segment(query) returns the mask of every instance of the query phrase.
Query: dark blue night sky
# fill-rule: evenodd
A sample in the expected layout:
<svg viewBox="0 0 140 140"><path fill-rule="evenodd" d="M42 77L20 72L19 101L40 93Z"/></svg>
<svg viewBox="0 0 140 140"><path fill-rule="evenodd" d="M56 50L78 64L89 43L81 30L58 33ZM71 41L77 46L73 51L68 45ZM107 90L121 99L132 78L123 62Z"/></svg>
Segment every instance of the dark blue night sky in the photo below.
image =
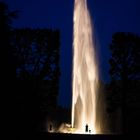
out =
<svg viewBox="0 0 140 140"><path fill-rule="evenodd" d="M18 10L20 11L19 15L19 19L15 20L13 24L14 27L23 28L21 27L43 28L47 28L60 29L61 35L61 76L60 89L59 104L66 107L71 105L71 89L72 55L72 45L73 23L73 8L74 0L0 0L6 2L9 6L10 10ZM112 34L119 31L124 32L131 32L136 33L140 35L140 0L88 0L88 7L89 7L93 22L95 26L95 31L96 37L98 41L99 64L99 68L101 73L101 79L105 82L109 82L108 69L109 69L108 60L110 56L108 47L111 41Z"/></svg>

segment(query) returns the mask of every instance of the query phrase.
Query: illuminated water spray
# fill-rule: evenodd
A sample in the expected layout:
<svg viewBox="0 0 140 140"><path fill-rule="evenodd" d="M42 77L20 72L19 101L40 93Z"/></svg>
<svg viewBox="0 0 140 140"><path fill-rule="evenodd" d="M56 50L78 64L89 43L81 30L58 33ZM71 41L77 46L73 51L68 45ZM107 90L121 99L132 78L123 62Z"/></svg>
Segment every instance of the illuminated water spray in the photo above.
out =
<svg viewBox="0 0 140 140"><path fill-rule="evenodd" d="M50 123L51 125L48 124L49 132L71 133L84 134L110 134L110 133L107 126L108 120L106 114L106 109L104 97L100 89L99 79L98 74L98 68L96 60L95 49L95 43L93 34L93 30L89 12L87 6L87 0L75 0L74 7L74 20L73 18L74 26L73 48L73 88L72 93L73 91L72 100L72 105L71 124L67 123L62 123L58 128L56 127L55 129L55 122L52 130L52 124Z"/></svg>
<svg viewBox="0 0 140 140"><path fill-rule="evenodd" d="M73 128L75 128L76 133L85 133L85 131L92 134L96 134L97 133L96 120L97 122L96 113L96 101L97 95L96 95L98 80L98 75L96 62L95 55L95 48L93 38L92 29L92 25L89 13L87 6L87 0L75 0L74 9L74 20L73 18L74 24L74 30L73 51L74 54L73 59L73 87L72 108L72 121L71 123Z"/></svg>

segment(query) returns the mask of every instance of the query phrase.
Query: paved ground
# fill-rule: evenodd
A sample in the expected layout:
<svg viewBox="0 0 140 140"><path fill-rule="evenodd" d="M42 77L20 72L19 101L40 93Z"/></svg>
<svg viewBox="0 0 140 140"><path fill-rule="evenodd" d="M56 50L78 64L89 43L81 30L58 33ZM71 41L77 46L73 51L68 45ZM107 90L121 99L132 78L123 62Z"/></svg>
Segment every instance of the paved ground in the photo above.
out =
<svg viewBox="0 0 140 140"><path fill-rule="evenodd" d="M42 133L42 136L47 137L48 140L53 140L51 139L58 140L64 140L62 139L67 140L112 140L116 139L117 140L121 139L121 135L86 135L72 134L67 134L53 133Z"/></svg>

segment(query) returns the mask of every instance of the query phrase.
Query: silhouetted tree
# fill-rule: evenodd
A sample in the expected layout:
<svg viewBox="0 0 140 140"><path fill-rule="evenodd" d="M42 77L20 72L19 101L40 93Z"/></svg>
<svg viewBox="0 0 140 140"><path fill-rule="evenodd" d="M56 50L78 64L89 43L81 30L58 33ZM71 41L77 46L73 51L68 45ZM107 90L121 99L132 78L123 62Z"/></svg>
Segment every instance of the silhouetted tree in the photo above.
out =
<svg viewBox="0 0 140 140"><path fill-rule="evenodd" d="M111 79L111 82L109 86L108 99L110 106L109 110L112 111L118 109L116 108L121 108L122 110L123 117L122 121L123 125L123 133L126 133L131 130L128 127L129 118L130 108L130 104L134 103L131 99L137 98L139 94L138 93L139 89L138 89L140 82L140 57L140 38L137 34L118 32L120 33L115 33L112 38L112 42L110 46L111 53L112 55L109 61L110 65L110 71L109 71Z"/></svg>
<svg viewBox="0 0 140 140"><path fill-rule="evenodd" d="M12 12L9 10L8 5L3 2L0 2L0 92L2 97L3 102L2 106L4 111L5 112L0 114L4 114L6 120L5 122L5 126L7 126L7 124L12 126L14 125L10 123L14 121L13 113L14 115L14 113L13 109L15 108L13 98L12 98L15 92L15 84L16 86L15 77L16 73L15 72L16 67L15 64L15 59L13 55L13 49L10 43L11 32L12 28L11 26L12 22L16 17L17 19L17 13L16 11L12 11Z"/></svg>
<svg viewBox="0 0 140 140"><path fill-rule="evenodd" d="M12 20L16 18L17 18L17 11L9 11L8 5L2 2L0 2L0 58L1 70L4 71L0 73L2 74L7 68L9 68L10 65L12 61L10 60L13 59L12 52L12 48L10 44L10 38L11 34L10 31L12 30L11 23L12 25Z"/></svg>
<svg viewBox="0 0 140 140"><path fill-rule="evenodd" d="M59 61L59 54L60 42L59 31L57 30L55 31L47 29L31 29L27 28L25 29L16 29L12 31L12 36L11 43L15 49L14 54L16 57L18 61L17 62L17 78L19 82L18 85L20 94L17 95L19 99L23 99L24 112L25 112L27 120L32 121L34 120L33 124L29 123L33 129L39 129L39 126L35 126L32 124L40 125L36 123L40 123L41 116L46 117L47 113L53 111L52 108L56 108L57 102L57 98L59 90L59 78L60 74ZM27 118L31 117L31 119Z"/></svg>
<svg viewBox="0 0 140 140"><path fill-rule="evenodd" d="M0 3L0 63L1 67L0 72L1 81L4 81L0 83L2 83L5 84L3 83L5 80L8 84L8 80L10 80L10 77L13 78L13 77L11 77L14 74L14 68L15 68L13 64L14 62L13 60L14 58L12 54L12 48L10 44L10 32L12 29L11 24L13 19L17 17L17 13L16 11L10 12L7 5L5 3L1 2Z"/></svg>

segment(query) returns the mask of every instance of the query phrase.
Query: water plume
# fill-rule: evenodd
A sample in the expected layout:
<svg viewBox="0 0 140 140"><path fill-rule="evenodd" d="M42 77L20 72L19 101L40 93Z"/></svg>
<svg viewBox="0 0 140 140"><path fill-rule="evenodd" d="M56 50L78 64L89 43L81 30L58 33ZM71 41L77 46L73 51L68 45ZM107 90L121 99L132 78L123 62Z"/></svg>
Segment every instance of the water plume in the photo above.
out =
<svg viewBox="0 0 140 140"><path fill-rule="evenodd" d="M96 120L97 122L96 113L96 102L97 96L98 76L98 70L96 61L95 50L95 43L93 39L93 30L89 12L87 6L87 0L75 0L74 7L74 20L73 18L74 26L73 47L73 84L72 82L73 87L72 104L72 122L71 120L72 127L76 129L75 133L83 133L88 132L86 133L96 134L99 128L96 127Z"/></svg>

